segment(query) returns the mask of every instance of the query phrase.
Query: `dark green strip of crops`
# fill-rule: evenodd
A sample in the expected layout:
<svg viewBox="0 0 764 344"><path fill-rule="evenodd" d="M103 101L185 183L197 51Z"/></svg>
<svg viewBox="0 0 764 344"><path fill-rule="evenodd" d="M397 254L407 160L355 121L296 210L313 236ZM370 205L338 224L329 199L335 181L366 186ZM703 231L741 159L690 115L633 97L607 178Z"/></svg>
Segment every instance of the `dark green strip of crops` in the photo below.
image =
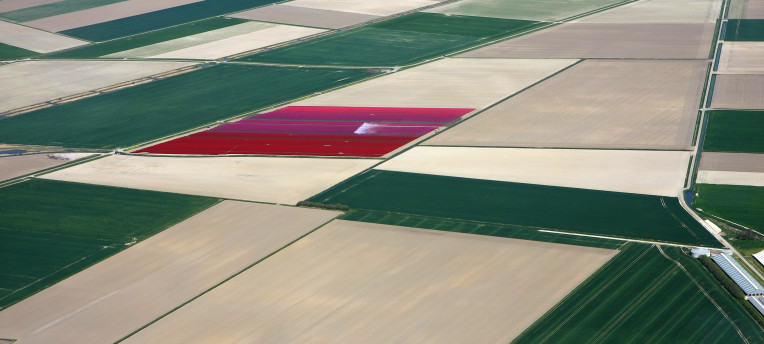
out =
<svg viewBox="0 0 764 344"><path fill-rule="evenodd" d="M349 205L352 209L365 209L455 219L523 226L580 233L680 243L694 245L719 246L718 241L681 208L676 198L557 187L377 170L373 170L350 179L310 199L314 202Z"/></svg>
<svg viewBox="0 0 764 344"><path fill-rule="evenodd" d="M126 0L65 0L52 3L31 7L21 9L0 14L0 17L18 22L29 21L53 16L67 13L108 5Z"/></svg>
<svg viewBox="0 0 764 344"><path fill-rule="evenodd" d="M693 200L693 206L700 209L705 212L734 222L759 231L764 230L764 187L746 186L698 184L696 188L697 195Z"/></svg>
<svg viewBox="0 0 764 344"><path fill-rule="evenodd" d="M295 64L366 66L395 66L411 64L470 47L528 29L540 23L531 21L461 16L450 16L433 13L416 13L391 20L312 40L302 43L246 57L242 59L248 61Z"/></svg>
<svg viewBox="0 0 764 344"><path fill-rule="evenodd" d="M14 46L2 43L0 43L0 60L11 60L29 57L34 56L39 54L33 51L28 50Z"/></svg>
<svg viewBox="0 0 764 344"><path fill-rule="evenodd" d="M764 19L730 19L727 23L725 35L724 39L727 41L764 41Z"/></svg>
<svg viewBox="0 0 764 344"><path fill-rule="evenodd" d="M126 243L141 241L217 203L219 199L167 193L35 179L0 189L0 247L0 289L12 291L0 298L0 307L7 307L127 247Z"/></svg>
<svg viewBox="0 0 764 344"><path fill-rule="evenodd" d="M47 55L45 57L60 58L94 58L136 48L184 37L231 26L247 22L247 20L232 18L227 18L219 17L186 24L138 35L72 49Z"/></svg>
<svg viewBox="0 0 764 344"><path fill-rule="evenodd" d="M108 148L125 147L162 137L249 111L268 106L357 81L370 75L363 70L343 70L323 68L307 68L223 64L137 86L0 120L0 142L87 148Z"/></svg>
<svg viewBox="0 0 764 344"><path fill-rule="evenodd" d="M703 147L705 151L728 152L759 153L764 153L764 111L715 110L709 112L709 119Z"/></svg>

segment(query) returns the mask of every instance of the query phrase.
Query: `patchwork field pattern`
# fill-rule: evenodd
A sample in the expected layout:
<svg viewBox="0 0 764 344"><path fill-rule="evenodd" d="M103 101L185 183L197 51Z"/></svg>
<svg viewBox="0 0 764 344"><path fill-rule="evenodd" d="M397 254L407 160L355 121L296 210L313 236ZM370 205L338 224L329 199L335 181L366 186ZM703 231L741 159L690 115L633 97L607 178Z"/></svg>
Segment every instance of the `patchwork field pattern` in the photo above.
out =
<svg viewBox="0 0 764 344"><path fill-rule="evenodd" d="M54 154L35 154L12 156L0 156L0 181L2 181L14 178L45 169L49 168L92 155L89 153L56 153Z"/></svg>
<svg viewBox="0 0 764 344"><path fill-rule="evenodd" d="M375 15L329 10L298 7L285 4L276 4L268 6L262 7L234 14L229 17L270 22L322 28L332 28L336 29L361 23L376 19L382 17Z"/></svg>
<svg viewBox="0 0 764 344"><path fill-rule="evenodd" d="M29 27L0 20L0 43L14 46L23 49L40 53L46 53L55 51L84 45L88 42L44 31Z"/></svg>
<svg viewBox="0 0 764 344"><path fill-rule="evenodd" d="M764 111L719 110L708 111L709 117L703 147L704 151L725 152L758 153L764 153Z"/></svg>
<svg viewBox="0 0 764 344"><path fill-rule="evenodd" d="M0 0L0 13L4 13L26 8L40 6L47 4L63 1L61 0Z"/></svg>
<svg viewBox="0 0 764 344"><path fill-rule="evenodd" d="M718 68L719 73L726 74L764 74L764 42L725 42L722 47Z"/></svg>
<svg viewBox="0 0 764 344"><path fill-rule="evenodd" d="M729 185L720 185L698 184L696 187L697 196L693 198L693 207L700 209L705 212L734 222L753 229L760 231L764 230L764 187Z"/></svg>
<svg viewBox="0 0 764 344"><path fill-rule="evenodd" d="M13 10L5 11L0 4L0 17L6 19L16 22L23 22L79 11L120 2L125 0L53 0L55 1L45 0L41 1L37 0L32 0L29 5Z"/></svg>
<svg viewBox="0 0 764 344"><path fill-rule="evenodd" d="M665 0L644 0L633 2L577 20L578 22L593 23L706 23L715 23L720 16L722 4L722 0L687 0L683 1Z"/></svg>
<svg viewBox="0 0 764 344"><path fill-rule="evenodd" d="M764 74L758 75L717 75L716 78L711 105L712 108L729 109L764 109L764 97L760 96L764 93Z"/></svg>
<svg viewBox="0 0 764 344"><path fill-rule="evenodd" d="M355 13L381 16L385 16L433 5L437 4L441 0L367 0L363 1L345 0L297 0L288 2L290 6L326 10Z"/></svg>
<svg viewBox="0 0 764 344"><path fill-rule="evenodd" d="M697 177L697 183L705 184L741 185L756 186L764 186L764 154L733 153L704 152L701 157L701 161Z"/></svg>
<svg viewBox="0 0 764 344"><path fill-rule="evenodd" d="M471 16L548 21L560 20L621 2L621 0L602 0L580 1L553 0L537 1L510 0L466 0L438 7L428 11L453 15L466 15Z"/></svg>
<svg viewBox="0 0 764 344"><path fill-rule="evenodd" d="M611 250L433 231L402 227L336 220L318 230L160 320L127 339L125 343L163 342L168 343L207 342L217 340L228 342L279 342L290 343L311 342L384 343L422 341L437 343L507 343L616 253ZM548 274L536 273L542 267Z"/></svg>
<svg viewBox="0 0 764 344"><path fill-rule="evenodd" d="M4 205L0 210L0 255L5 263L0 266L0 307L6 307L31 295L127 247L126 245L140 241L170 226L215 203L217 199L106 187L36 179L0 188L0 201Z"/></svg>
<svg viewBox="0 0 764 344"><path fill-rule="evenodd" d="M338 212L228 201L224 201L70 278L27 299L0 313L0 337L17 339L27 343L75 342L80 343L113 343L171 310L285 246L338 215Z"/></svg>

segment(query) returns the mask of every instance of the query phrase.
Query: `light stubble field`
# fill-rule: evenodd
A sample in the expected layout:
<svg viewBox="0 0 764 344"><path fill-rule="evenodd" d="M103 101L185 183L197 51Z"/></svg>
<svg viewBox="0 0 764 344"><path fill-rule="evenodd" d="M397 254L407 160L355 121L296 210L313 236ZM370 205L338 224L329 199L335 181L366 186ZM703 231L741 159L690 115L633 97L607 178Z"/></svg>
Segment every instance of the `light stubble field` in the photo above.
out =
<svg viewBox="0 0 764 344"><path fill-rule="evenodd" d="M558 0L530 1L520 0L465 0L432 9L427 11L440 13L487 17L548 21L560 20L569 17L621 2L621 0L596 0L580 1Z"/></svg>
<svg viewBox="0 0 764 344"><path fill-rule="evenodd" d="M764 42L724 42L721 52L718 69L719 73L724 74L764 74Z"/></svg>
<svg viewBox="0 0 764 344"><path fill-rule="evenodd" d="M92 155L89 153L56 153L54 154L36 154L13 156L8 156L0 157L0 181L6 180L28 174L37 171L49 168L75 160Z"/></svg>
<svg viewBox="0 0 764 344"><path fill-rule="evenodd" d="M588 16L578 20L576 22L597 23L706 23L715 23L719 17L722 3L722 0L686 0L682 1L668 0L643 0L630 3L602 12Z"/></svg>
<svg viewBox="0 0 764 344"><path fill-rule="evenodd" d="M268 6L262 7L230 15L229 17L244 19L305 26L323 28L332 28L336 29L381 18L381 16L365 14L322 9L306 8L287 5L289 4L276 4Z"/></svg>
<svg viewBox="0 0 764 344"><path fill-rule="evenodd" d="M761 96L764 94L764 74L759 75L717 75L716 78L711 106L712 108L727 109L764 109L764 97Z"/></svg>
<svg viewBox="0 0 764 344"><path fill-rule="evenodd" d="M418 8L437 4L440 0L368 0L364 1L342 0L296 0L288 2L290 6L318 9L374 15L385 16Z"/></svg>
<svg viewBox="0 0 764 344"><path fill-rule="evenodd" d="M69 48L85 45L89 42L40 30L33 28L4 21L0 21L0 42L28 50L40 53L46 53Z"/></svg>

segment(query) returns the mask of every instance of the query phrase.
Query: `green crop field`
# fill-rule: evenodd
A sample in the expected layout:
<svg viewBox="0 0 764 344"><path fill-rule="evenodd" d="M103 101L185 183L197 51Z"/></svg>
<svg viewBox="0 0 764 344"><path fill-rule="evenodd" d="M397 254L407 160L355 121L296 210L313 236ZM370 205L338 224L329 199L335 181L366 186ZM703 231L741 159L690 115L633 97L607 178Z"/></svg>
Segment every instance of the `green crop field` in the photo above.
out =
<svg viewBox="0 0 764 344"><path fill-rule="evenodd" d="M0 243L0 301L0 307L6 307L27 297L127 247L126 244L143 240L217 203L218 199L176 194L35 179L29 181L0 188Z"/></svg>
<svg viewBox="0 0 764 344"><path fill-rule="evenodd" d="M56 58L94 58L136 48L197 34L243 23L248 21L242 19L218 17L155 31L96 44L76 48L46 55L45 57Z"/></svg>
<svg viewBox="0 0 764 344"><path fill-rule="evenodd" d="M25 8L7 12L0 14L0 18L3 18L18 22L29 21L53 16L92 8L119 2L126 0L64 0L47 4Z"/></svg>
<svg viewBox="0 0 764 344"><path fill-rule="evenodd" d="M732 152L757 153L764 153L764 111L717 110L710 112L703 148L707 151Z"/></svg>
<svg viewBox="0 0 764 344"><path fill-rule="evenodd" d="M725 185L698 184L696 190L698 196L693 198L693 207L701 209L705 212L743 225L760 231L764 231L764 187Z"/></svg>
<svg viewBox="0 0 764 344"><path fill-rule="evenodd" d="M663 197L525 184L376 170L372 170L352 178L308 200L330 204L343 204L355 209L365 209L522 226L581 233L682 243L696 245L719 246L719 242L679 206L678 199Z"/></svg>
<svg viewBox="0 0 764 344"><path fill-rule="evenodd" d="M242 58L247 61L295 64L369 66L394 66L407 65L510 35L537 26L537 22L530 21L460 16L450 16L432 13L416 13L387 21L312 40L299 44Z"/></svg>
<svg viewBox="0 0 764 344"><path fill-rule="evenodd" d="M39 54L38 53L11 45L0 43L0 61L7 60L11 60L30 57L34 56Z"/></svg>
<svg viewBox="0 0 764 344"><path fill-rule="evenodd" d="M692 259L676 247L663 247L666 257L655 246L630 244L621 252L517 338L513 343L725 343L764 343L764 333L740 304L720 286L698 261Z"/></svg>
<svg viewBox="0 0 764 344"><path fill-rule="evenodd" d="M764 19L730 19L727 23L725 35L724 39L727 41L764 41Z"/></svg>
<svg viewBox="0 0 764 344"><path fill-rule="evenodd" d="M360 80L371 75L362 70L349 70L224 64L129 88L4 119L0 128L0 142L87 148L108 148L125 147L154 139L246 112Z"/></svg>

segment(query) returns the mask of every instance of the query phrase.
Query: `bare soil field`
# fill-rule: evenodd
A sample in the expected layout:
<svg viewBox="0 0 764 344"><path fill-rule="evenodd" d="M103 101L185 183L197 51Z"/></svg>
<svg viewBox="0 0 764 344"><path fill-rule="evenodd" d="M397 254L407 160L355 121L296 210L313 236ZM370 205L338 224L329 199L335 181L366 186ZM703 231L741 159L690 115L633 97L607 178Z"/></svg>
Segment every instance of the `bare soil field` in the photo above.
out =
<svg viewBox="0 0 764 344"><path fill-rule="evenodd" d="M731 185L754 186L764 187L764 173L752 172L713 171L699 170L697 177L697 183L702 184L714 184Z"/></svg>
<svg viewBox="0 0 764 344"><path fill-rule="evenodd" d="M732 0L731 3L728 17L731 19L764 19L764 0Z"/></svg>
<svg viewBox="0 0 764 344"><path fill-rule="evenodd" d="M711 23L689 24L617 24L595 23L566 23L561 25L495 44L462 54L458 57L505 58L628 58L651 59L704 59L708 58L716 25Z"/></svg>
<svg viewBox="0 0 764 344"><path fill-rule="evenodd" d="M448 14L467 15L472 16L547 21L559 20L621 2L621 0L588 0L584 1L554 0L533 1L521 0L465 0L432 9L427 11Z"/></svg>
<svg viewBox="0 0 764 344"><path fill-rule="evenodd" d="M711 106L712 108L733 109L764 109L764 78L764 74L760 75L717 75L715 83Z"/></svg>
<svg viewBox="0 0 764 344"><path fill-rule="evenodd" d="M367 159L330 159L308 158L254 157L158 157L115 155L46 175L42 178L104 185L216 197L267 202L293 204L310 197L374 165L379 160Z"/></svg>
<svg viewBox="0 0 764 344"><path fill-rule="evenodd" d="M426 145L572 148L615 148L686 150L690 148L707 67L707 61L691 61L587 60L487 110L472 117L425 142Z"/></svg>
<svg viewBox="0 0 764 344"><path fill-rule="evenodd" d="M127 339L125 343L204 343L215 342L238 343L508 343L614 255L618 251L457 233L348 221L336 220Z"/></svg>
<svg viewBox="0 0 764 344"><path fill-rule="evenodd" d="M0 181L3 181L59 165L92 155L89 153L52 153L50 154L36 154L8 156L0 156Z"/></svg>
<svg viewBox="0 0 764 344"><path fill-rule="evenodd" d="M302 101L294 105L348 106L439 107L470 108L480 108L488 106L576 62L576 60L555 60L469 59L449 58L409 69Z"/></svg>
<svg viewBox="0 0 764 344"><path fill-rule="evenodd" d="M0 21L0 43L4 43L40 53L46 53L88 44L88 42L24 26L4 21Z"/></svg>
<svg viewBox="0 0 764 344"><path fill-rule="evenodd" d="M718 68L718 72L722 74L764 74L764 42L734 42L728 41L723 43Z"/></svg>
<svg viewBox="0 0 764 344"><path fill-rule="evenodd" d="M747 172L759 172L764 173L764 154L737 153L704 152L701 157L700 170L724 171Z"/></svg>
<svg viewBox="0 0 764 344"><path fill-rule="evenodd" d="M230 15L229 17L244 19L296 25L323 28L332 28L336 29L361 23L380 18L380 16L374 15L321 9L307 8L278 4L262 7Z"/></svg>
<svg viewBox="0 0 764 344"><path fill-rule="evenodd" d="M229 201L224 201L31 297L0 312L0 337L17 339L24 343L112 343L116 341L286 245L340 214L339 212Z"/></svg>
<svg viewBox="0 0 764 344"><path fill-rule="evenodd" d="M577 20L577 22L594 23L612 23L616 24L623 23L715 23L720 15L722 0L685 0L681 1L671 0L643 0L624 5Z"/></svg>
<svg viewBox="0 0 764 344"><path fill-rule="evenodd" d="M4 12L8 12L16 10L48 4L63 1L61 0L0 0L0 13Z"/></svg>
<svg viewBox="0 0 764 344"><path fill-rule="evenodd" d="M288 2L290 6L327 10L334 11L359 13L364 14L382 16L386 16L426 6L435 5L442 0L367 0L363 1L351 0L296 0Z"/></svg>
<svg viewBox="0 0 764 344"><path fill-rule="evenodd" d="M50 61L26 61L0 66L0 112L3 112L63 97L113 85L132 80L192 65L194 63L182 62L107 61Z"/></svg>
<svg viewBox="0 0 764 344"><path fill-rule="evenodd" d="M682 190L690 157L690 152L676 151L657 151L533 149L463 147L415 147L379 166L375 169L479 179L580 188L674 197Z"/></svg>

